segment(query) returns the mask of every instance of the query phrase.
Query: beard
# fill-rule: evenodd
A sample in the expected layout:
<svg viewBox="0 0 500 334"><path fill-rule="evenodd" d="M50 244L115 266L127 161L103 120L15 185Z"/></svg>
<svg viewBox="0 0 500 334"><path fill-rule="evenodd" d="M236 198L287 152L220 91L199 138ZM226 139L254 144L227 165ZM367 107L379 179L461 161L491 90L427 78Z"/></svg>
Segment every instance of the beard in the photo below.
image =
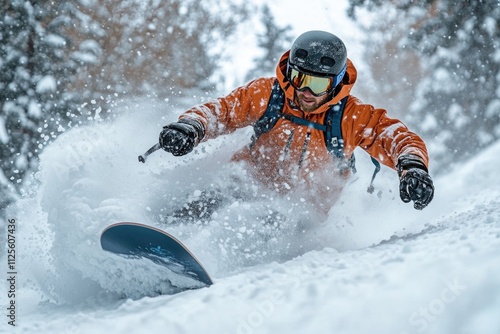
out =
<svg viewBox="0 0 500 334"><path fill-rule="evenodd" d="M295 99L297 104L303 112L311 112L315 110L325 103L330 99L330 95L328 94L319 97L311 96L306 97L305 95L296 92L296 96Z"/></svg>

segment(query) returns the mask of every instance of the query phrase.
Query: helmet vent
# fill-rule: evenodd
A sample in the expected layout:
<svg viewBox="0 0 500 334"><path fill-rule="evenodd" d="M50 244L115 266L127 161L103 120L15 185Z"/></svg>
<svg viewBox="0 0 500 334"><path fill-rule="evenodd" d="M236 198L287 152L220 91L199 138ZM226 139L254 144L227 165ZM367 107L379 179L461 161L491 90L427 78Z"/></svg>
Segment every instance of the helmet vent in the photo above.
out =
<svg viewBox="0 0 500 334"><path fill-rule="evenodd" d="M295 56L298 58L305 60L305 59L308 55L308 52L304 49L297 49L295 53Z"/></svg>
<svg viewBox="0 0 500 334"><path fill-rule="evenodd" d="M320 62L323 66L324 65L331 67L334 66L336 62L335 61L333 58L327 57L321 57Z"/></svg>

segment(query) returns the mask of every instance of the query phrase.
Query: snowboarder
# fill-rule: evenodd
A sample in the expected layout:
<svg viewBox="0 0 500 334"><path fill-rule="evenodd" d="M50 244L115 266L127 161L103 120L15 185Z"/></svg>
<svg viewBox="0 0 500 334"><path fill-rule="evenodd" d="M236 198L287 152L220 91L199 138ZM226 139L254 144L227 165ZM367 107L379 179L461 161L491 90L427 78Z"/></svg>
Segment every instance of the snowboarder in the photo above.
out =
<svg viewBox="0 0 500 334"><path fill-rule="evenodd" d="M299 190L305 199L312 202L318 209L329 210L338 197L352 169L354 162L353 150L360 147L381 163L397 171L400 182L400 196L403 202L414 202L415 209L422 210L433 200L434 186L428 171L428 156L425 144L418 135L410 131L400 120L389 118L386 111L363 103L350 92L357 78L357 72L352 62L348 59L345 45L336 35L322 31L309 31L299 36L288 51L283 54L276 68L276 77L257 78L244 86L237 88L228 95L185 111L176 122L166 125L160 133L159 140L160 147L176 156L189 154L200 142L233 132L241 127L254 126L255 132L251 144L242 149L233 156L233 160L245 162L247 171L263 184L281 194ZM344 111L338 121L341 131L338 137L327 136L332 126L327 114L339 109ZM265 117L273 106L276 117ZM279 94L285 98L279 106ZM336 149L341 152L340 156L331 152Z"/></svg>

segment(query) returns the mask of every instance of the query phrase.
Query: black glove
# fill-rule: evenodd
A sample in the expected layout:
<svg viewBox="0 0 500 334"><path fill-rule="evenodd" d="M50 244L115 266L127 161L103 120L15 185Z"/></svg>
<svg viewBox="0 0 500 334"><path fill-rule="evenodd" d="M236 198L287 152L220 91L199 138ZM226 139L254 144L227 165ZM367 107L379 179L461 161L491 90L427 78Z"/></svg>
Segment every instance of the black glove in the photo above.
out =
<svg viewBox="0 0 500 334"><path fill-rule="evenodd" d="M160 146L166 151L171 153L175 156L181 156L190 153L197 144L203 139L205 132L202 123L194 119L182 119L177 122L172 123L164 127L160 134L159 139Z"/></svg>
<svg viewBox="0 0 500 334"><path fill-rule="evenodd" d="M399 157L397 167L400 180L400 196L403 202L407 203L413 200L415 209L420 210L424 209L432 200L434 195L434 189L433 182L423 161L417 155L404 155Z"/></svg>

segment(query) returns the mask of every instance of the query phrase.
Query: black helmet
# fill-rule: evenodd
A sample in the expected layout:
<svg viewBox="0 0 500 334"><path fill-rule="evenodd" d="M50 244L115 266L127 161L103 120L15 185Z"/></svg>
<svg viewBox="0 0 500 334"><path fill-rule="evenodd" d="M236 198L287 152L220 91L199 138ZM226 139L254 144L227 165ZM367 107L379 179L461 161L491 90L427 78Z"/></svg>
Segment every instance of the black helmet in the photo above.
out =
<svg viewBox="0 0 500 334"><path fill-rule="evenodd" d="M289 58L289 64L298 68L306 72L322 76L343 77L346 68L347 54L346 48L342 40L333 34L323 31L309 31L299 36L292 45Z"/></svg>

